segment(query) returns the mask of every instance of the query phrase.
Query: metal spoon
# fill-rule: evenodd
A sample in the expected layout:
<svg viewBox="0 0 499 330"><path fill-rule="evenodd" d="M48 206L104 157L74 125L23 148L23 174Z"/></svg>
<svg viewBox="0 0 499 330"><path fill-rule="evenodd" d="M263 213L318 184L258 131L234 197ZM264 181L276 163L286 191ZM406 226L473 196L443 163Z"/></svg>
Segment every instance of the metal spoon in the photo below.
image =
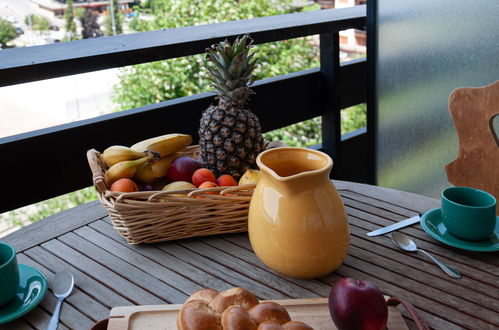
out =
<svg viewBox="0 0 499 330"><path fill-rule="evenodd" d="M74 277L70 272L66 271L62 271L55 274L52 287L52 291L58 300L57 304L48 326L48 330L56 330L58 325L60 309L62 304L63 300L70 295L74 286Z"/></svg>
<svg viewBox="0 0 499 330"><path fill-rule="evenodd" d="M401 233L397 232L392 232L390 236L394 244L401 248L403 250L411 252L420 252L427 256L439 266L443 270L450 276L458 279L462 277L460 273L456 270L446 265L425 251L417 248L416 243L407 236Z"/></svg>

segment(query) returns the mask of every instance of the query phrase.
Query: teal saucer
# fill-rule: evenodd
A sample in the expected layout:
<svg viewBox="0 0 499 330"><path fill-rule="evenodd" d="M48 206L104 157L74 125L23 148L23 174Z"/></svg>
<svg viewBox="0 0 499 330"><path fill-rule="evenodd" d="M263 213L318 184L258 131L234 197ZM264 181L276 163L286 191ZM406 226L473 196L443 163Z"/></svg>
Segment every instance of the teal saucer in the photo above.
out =
<svg viewBox="0 0 499 330"><path fill-rule="evenodd" d="M442 243L461 249L482 252L490 252L499 251L499 217L497 217L496 226L493 233L485 240L477 241L468 241L460 239L450 234L441 219L441 211L440 207L429 211L422 215L421 220L421 227L431 236Z"/></svg>
<svg viewBox="0 0 499 330"><path fill-rule="evenodd" d="M0 325L11 321L27 313L37 306L44 297L47 290L47 282L43 274L36 269L30 266L22 264L19 264L19 269L20 281L16 297L3 306L0 306Z"/></svg>

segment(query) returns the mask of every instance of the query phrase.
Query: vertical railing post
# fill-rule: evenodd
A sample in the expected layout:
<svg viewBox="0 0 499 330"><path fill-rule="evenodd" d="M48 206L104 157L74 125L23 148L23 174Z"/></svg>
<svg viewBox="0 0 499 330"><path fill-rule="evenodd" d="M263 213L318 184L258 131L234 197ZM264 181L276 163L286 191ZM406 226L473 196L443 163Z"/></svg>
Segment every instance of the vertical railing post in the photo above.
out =
<svg viewBox="0 0 499 330"><path fill-rule="evenodd" d="M332 157L335 164L334 168L340 168L339 164L341 161L340 149L341 135L341 118L338 98L339 68L340 61L339 36L339 32L329 32L320 34L320 64L322 79L321 101L322 113L322 150Z"/></svg>
<svg viewBox="0 0 499 330"><path fill-rule="evenodd" d="M378 9L377 1L369 1L367 5L367 54L368 76L367 105L367 126L368 148L368 158L367 163L368 167L367 178L367 183L375 185L377 182L377 155L376 157L377 149L377 99L376 76L376 64L378 63L376 47L377 43L378 29L377 25Z"/></svg>

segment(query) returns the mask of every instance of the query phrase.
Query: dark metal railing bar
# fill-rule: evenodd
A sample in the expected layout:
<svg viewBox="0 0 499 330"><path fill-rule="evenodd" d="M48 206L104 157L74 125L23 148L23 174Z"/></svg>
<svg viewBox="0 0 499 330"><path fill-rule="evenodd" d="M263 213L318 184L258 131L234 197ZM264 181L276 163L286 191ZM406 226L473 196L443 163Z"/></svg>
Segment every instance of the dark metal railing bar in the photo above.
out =
<svg viewBox="0 0 499 330"><path fill-rule="evenodd" d="M73 41L55 44L11 49L0 52L0 87L33 81L142 63L202 53L213 43L247 33L251 34L256 44L289 39L351 28L362 28L366 21L365 13L366 9L364 5L341 9L332 9L257 18L206 25L193 26L108 37Z"/></svg>
<svg viewBox="0 0 499 330"><path fill-rule="evenodd" d="M367 161L368 161L367 166L368 170L367 177L367 182L370 184L377 184L377 174L376 154L377 150L376 146L377 132L377 114L376 65L378 62L376 49L377 45L378 27L377 23L378 11L378 5L377 1L370 1L369 6L367 6L368 16L366 23L367 37L367 47L369 54L367 61L367 82L369 87L367 93L367 139L368 143L367 150L368 154Z"/></svg>
<svg viewBox="0 0 499 330"><path fill-rule="evenodd" d="M328 32L320 35L320 53L321 73L322 87L321 94L322 100L321 104L323 109L322 112L322 150L338 161L341 159L340 151L341 133L341 125L338 87L339 83L340 54L339 43L339 32Z"/></svg>

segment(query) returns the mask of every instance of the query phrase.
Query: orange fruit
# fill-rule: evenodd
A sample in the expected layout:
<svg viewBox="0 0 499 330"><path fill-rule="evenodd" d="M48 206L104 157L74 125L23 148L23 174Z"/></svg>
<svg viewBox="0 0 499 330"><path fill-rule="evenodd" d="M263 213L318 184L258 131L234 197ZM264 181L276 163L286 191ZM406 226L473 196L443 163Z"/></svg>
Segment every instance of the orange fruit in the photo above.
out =
<svg viewBox="0 0 499 330"><path fill-rule="evenodd" d="M139 191L139 189L136 183L132 180L128 178L121 178L116 181L111 185L110 189L111 191L122 192L134 192Z"/></svg>
<svg viewBox="0 0 499 330"><path fill-rule="evenodd" d="M192 182L196 187L200 187L201 184L205 182L211 182L215 183L216 182L216 178L214 174L208 169L204 168L200 168L195 171L192 176Z"/></svg>
<svg viewBox="0 0 499 330"><path fill-rule="evenodd" d="M200 184L198 188L210 188L217 187L219 186L215 183L210 181L206 181L201 184ZM216 191L210 191L208 192L203 192L203 194L209 194L218 195L218 192ZM207 197L200 196L196 196L196 198L200 199L204 199Z"/></svg>
<svg viewBox="0 0 499 330"><path fill-rule="evenodd" d="M238 184L236 180L230 175L229 174L226 174L219 176L216 181L216 183L220 186L237 186Z"/></svg>
<svg viewBox="0 0 499 330"><path fill-rule="evenodd" d="M210 181L206 181L202 183L201 183L198 188L209 188L218 187L218 185L214 182Z"/></svg>

